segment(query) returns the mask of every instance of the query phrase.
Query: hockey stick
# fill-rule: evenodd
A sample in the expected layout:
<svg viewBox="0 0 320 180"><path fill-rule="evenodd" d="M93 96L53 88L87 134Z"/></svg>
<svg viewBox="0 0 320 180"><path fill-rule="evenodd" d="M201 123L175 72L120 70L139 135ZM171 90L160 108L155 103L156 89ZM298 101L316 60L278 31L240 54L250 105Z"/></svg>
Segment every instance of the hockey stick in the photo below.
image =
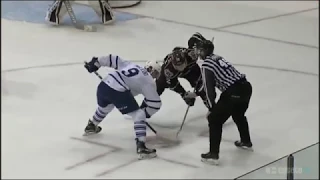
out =
<svg viewBox="0 0 320 180"><path fill-rule="evenodd" d="M190 106L189 104L185 114L181 125L179 130L178 131L176 135L178 138L179 133L181 132L186 119L186 117L188 113ZM199 78L198 78L196 86L197 86L202 76L201 74ZM214 37L212 37L211 41L213 44L214 38ZM194 91L195 93L195 88Z"/></svg>
<svg viewBox="0 0 320 180"><path fill-rule="evenodd" d="M176 136L177 138L180 132L181 132L186 120L187 115L190 107L190 105L188 105L188 106L183 119L181 124L180 128L176 134ZM198 79L195 87L196 87L197 87L199 83L201 78L202 78L202 75L200 75ZM194 88L193 92L195 93L196 89L196 88Z"/></svg>
<svg viewBox="0 0 320 180"><path fill-rule="evenodd" d="M190 106L189 104L186 111L181 125L180 128L176 134L176 136L177 138L180 132L181 132L183 127L188 113Z"/></svg>
<svg viewBox="0 0 320 180"><path fill-rule="evenodd" d="M89 25L85 25L83 24L78 22L75 15L71 5L69 1L70 0L63 0L64 3L66 7L68 13L71 19L72 23L76 29L84 30L85 31L92 32L96 31L96 28L93 26Z"/></svg>
<svg viewBox="0 0 320 180"><path fill-rule="evenodd" d="M156 135L157 133L157 132L147 121L146 124ZM94 73L100 80L104 79L102 77L98 72L94 71ZM84 63L87 64L86 60Z"/></svg>

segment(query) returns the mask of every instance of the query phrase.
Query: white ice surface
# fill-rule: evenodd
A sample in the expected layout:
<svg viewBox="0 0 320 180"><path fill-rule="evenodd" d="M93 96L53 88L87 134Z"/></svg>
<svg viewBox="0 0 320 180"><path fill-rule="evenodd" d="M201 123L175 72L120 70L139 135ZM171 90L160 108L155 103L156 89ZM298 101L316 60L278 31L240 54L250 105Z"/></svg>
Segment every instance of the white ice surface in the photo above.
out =
<svg viewBox="0 0 320 180"><path fill-rule="evenodd" d="M283 156L319 141L318 136L319 127L318 114L318 49L270 41L167 22L145 18L117 24L109 27L100 27L99 32L93 33L80 32L72 28L54 28L43 25L7 21L2 19L2 93L2 178L221 178L225 179L234 178ZM170 149L158 148L160 159L136 162L133 127L131 120L125 120L119 112L113 111L102 124L103 130L101 135L87 139L81 136L88 119L92 116L96 108L95 95L96 87L99 81L93 74L88 74L81 63L95 56L111 53L119 54L125 58L135 60L161 59L176 45L184 46L190 35L198 30L207 37L216 36L216 52L235 64L241 71L246 73L253 86L253 96L247 115L249 120L252 138L255 148L255 153L241 152L233 146L232 142L238 139L238 134L235 126L230 119L224 127L221 149L221 167L206 166L200 162L200 154L208 150L208 137L198 135L207 132L207 123L204 117L206 112L199 98L189 113L188 123L181 134L182 145ZM235 20L225 16L218 16L218 11L207 12L214 20L208 24L198 19L209 18L204 12L198 14L197 18L189 19L180 15L174 16L175 10L182 5L175 2L155 2L161 5L161 12L166 9L172 13L161 13L151 2L147 2L141 6L128 11L140 11L146 15L153 16L166 14L166 18L198 24L217 27L257 18L311 8L315 5L308 3L296 7L292 5L283 11L276 5L263 8L254 3L248 5L241 3L216 2L216 6L221 8L221 13L229 14L245 12L242 16L235 15ZM179 125L186 107L181 99L174 93L168 90L162 95L163 107L150 121L161 125ZM299 43L313 44L312 23L304 29L300 29L299 34L307 37ZM268 69L247 67L239 64L272 67L314 73L312 75ZM259 33L265 35L258 27L250 29L246 24L237 27L237 31L247 26L246 33ZM306 23L304 18L291 19L300 15L295 15L284 22L288 24ZM279 32L271 30L277 28L284 29L276 23L267 33L274 38L279 38ZM300 40L295 38L297 31L288 29L285 39ZM23 69L29 67L50 65L67 64L63 66ZM185 11L192 8L187 2L184 7ZM159 131L173 132L159 127ZM97 143L91 145L83 140ZM122 151L112 152L116 147ZM99 72L105 75L106 69ZM189 86L186 82L182 81L184 85ZM9 71L21 68L21 70Z"/></svg>

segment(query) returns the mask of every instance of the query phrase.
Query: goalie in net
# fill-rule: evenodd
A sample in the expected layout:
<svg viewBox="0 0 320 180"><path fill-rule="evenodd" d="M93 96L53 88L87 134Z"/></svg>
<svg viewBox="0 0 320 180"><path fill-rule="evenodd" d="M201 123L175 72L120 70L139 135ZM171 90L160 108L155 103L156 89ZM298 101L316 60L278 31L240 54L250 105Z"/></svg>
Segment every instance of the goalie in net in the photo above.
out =
<svg viewBox="0 0 320 180"><path fill-rule="evenodd" d="M89 0L87 4L85 4L93 8L93 9L100 18L103 25L104 24L109 24L113 22L114 22L115 18L112 8L123 8L132 7L138 5L141 1L142 0L133 1L135 0L129 1L121 1L117 0L113 1L103 0ZM54 25L59 25L61 21L67 12L67 8L64 2L66 1L70 2L71 5L75 3L80 4L74 0L55 0L51 6L49 8L46 15L45 20ZM81 4L84 4L82 1Z"/></svg>

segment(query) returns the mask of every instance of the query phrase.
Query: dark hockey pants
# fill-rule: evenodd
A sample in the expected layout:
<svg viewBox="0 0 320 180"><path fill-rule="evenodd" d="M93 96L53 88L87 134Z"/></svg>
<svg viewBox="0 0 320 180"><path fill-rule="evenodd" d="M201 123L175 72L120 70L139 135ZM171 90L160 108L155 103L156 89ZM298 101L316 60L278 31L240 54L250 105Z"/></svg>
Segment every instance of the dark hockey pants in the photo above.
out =
<svg viewBox="0 0 320 180"><path fill-rule="evenodd" d="M240 135L240 140L243 142L251 142L248 123L247 119L245 115L246 111L247 111L252 93L252 87L250 83L244 79L237 82L231 86L225 91L221 95L218 101L214 107L211 113L208 117L209 126L209 130L210 152L219 153L221 140L222 136L222 126L228 119L231 116L237 127Z"/></svg>

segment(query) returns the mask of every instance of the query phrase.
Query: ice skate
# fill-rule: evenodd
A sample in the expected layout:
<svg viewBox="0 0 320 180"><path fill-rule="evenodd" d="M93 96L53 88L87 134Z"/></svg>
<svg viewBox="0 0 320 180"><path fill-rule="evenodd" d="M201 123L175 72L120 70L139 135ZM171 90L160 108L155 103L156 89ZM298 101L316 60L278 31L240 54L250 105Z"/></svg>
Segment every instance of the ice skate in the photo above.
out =
<svg viewBox="0 0 320 180"><path fill-rule="evenodd" d="M247 143L246 143L239 141L235 141L235 143L234 143L236 147L251 151L253 151L252 144L251 142Z"/></svg>
<svg viewBox="0 0 320 180"><path fill-rule="evenodd" d="M219 155L215 153L209 152L208 153L202 154L201 155L201 161L207 164L214 165L219 165Z"/></svg>
<svg viewBox="0 0 320 180"><path fill-rule="evenodd" d="M84 131L86 132L82 135L85 136L86 136L94 134L98 134L102 129L101 127L96 125L90 120L89 119L88 124L85 129Z"/></svg>
<svg viewBox="0 0 320 180"><path fill-rule="evenodd" d="M137 152L139 161L140 160L144 159L148 159L155 158L157 156L156 151L156 149L150 149L146 147L144 142L140 141L136 138Z"/></svg>

